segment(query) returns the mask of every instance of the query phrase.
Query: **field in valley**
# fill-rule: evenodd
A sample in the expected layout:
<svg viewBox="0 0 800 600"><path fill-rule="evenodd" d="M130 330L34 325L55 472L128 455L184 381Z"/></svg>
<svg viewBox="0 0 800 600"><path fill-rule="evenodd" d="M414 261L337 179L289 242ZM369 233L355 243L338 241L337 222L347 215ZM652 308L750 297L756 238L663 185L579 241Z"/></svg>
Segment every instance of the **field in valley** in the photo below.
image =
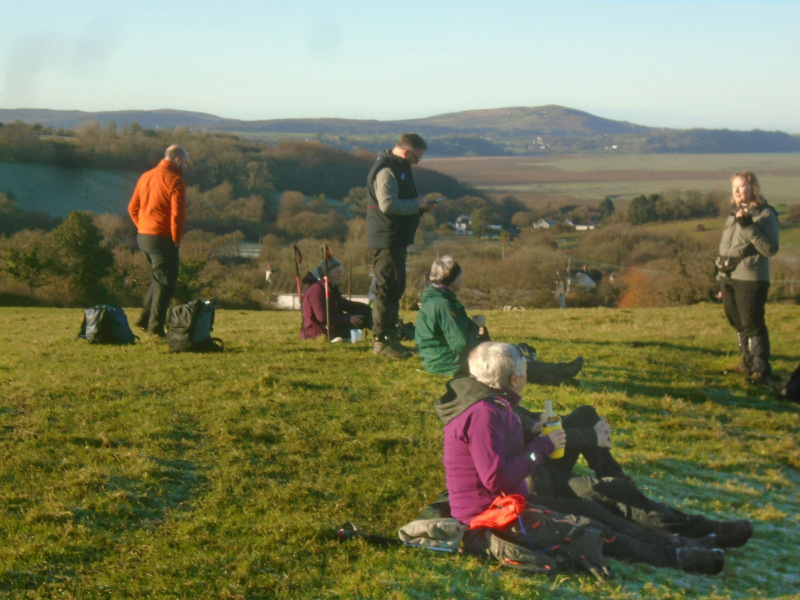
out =
<svg viewBox="0 0 800 600"><path fill-rule="evenodd" d="M483 191L498 195L511 194L524 201L540 201L544 199L559 199L596 205L607 195L619 202L618 208L624 207L631 198L641 194L659 193L671 189L708 191L716 189L729 190L729 176L736 171L746 169L754 171L758 176L767 199L774 205L800 203L800 154L763 154L681 155L655 154L641 155L605 154L601 155L562 155L505 157L424 158L423 166L442 172L472 185Z"/></svg>

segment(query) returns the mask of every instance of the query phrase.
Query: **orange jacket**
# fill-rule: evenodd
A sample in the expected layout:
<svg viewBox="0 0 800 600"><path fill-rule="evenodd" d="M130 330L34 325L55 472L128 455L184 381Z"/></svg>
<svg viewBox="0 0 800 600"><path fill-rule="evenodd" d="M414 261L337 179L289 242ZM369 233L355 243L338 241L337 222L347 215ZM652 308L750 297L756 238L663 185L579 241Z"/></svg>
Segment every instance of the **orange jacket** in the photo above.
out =
<svg viewBox="0 0 800 600"><path fill-rule="evenodd" d="M141 176L128 206L128 211L134 224L136 225L138 233L156 235L171 238L176 245L180 243L184 232L186 186L179 170L168 160L162 159L156 167Z"/></svg>

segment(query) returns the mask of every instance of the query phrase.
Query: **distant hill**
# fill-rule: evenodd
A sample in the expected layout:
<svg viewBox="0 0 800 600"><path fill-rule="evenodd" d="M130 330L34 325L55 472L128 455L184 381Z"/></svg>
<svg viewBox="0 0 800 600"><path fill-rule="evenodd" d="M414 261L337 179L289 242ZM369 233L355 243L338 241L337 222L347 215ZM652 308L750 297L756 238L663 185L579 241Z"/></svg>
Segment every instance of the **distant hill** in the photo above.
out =
<svg viewBox="0 0 800 600"><path fill-rule="evenodd" d="M631 153L709 153L800 152L800 137L781 132L656 128L598 117L582 111L554 105L538 107L516 107L458 112L417 119L389 121L328 118L242 121L204 113L174 110L91 112L36 109L0 109L0 123L18 121L58 129L73 129L86 122L99 122L103 127L114 121L120 128L135 122L145 129L171 129L182 125L195 130L231 132L241 136L272 141L283 139L313 139L332 147L348 150L360 148L375 152L390 145L404 131L416 131L432 142L430 154L455 156L466 155L488 156L522 154L617 151Z"/></svg>

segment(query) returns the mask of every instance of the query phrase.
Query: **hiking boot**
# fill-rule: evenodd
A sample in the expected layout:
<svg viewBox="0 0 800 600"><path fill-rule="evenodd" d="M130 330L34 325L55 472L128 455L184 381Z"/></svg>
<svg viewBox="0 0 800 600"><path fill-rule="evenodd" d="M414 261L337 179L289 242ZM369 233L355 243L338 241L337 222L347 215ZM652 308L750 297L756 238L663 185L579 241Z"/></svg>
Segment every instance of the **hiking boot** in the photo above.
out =
<svg viewBox="0 0 800 600"><path fill-rule="evenodd" d="M677 567L684 571L692 573L715 575L723 571L725 555L723 550L718 548L706 548L694 546L684 546L676 549L676 555Z"/></svg>
<svg viewBox="0 0 800 600"><path fill-rule="evenodd" d="M537 360L537 352L535 348L526 343L521 343L516 346L527 361L533 361Z"/></svg>
<svg viewBox="0 0 800 600"><path fill-rule="evenodd" d="M581 370L584 364L584 358L580 356L568 363L558 363L558 373L564 380L576 377Z"/></svg>
<svg viewBox="0 0 800 600"><path fill-rule="evenodd" d="M730 366L723 369L723 375L736 374L741 374L747 376L751 374L750 370L743 360L742 362L735 366Z"/></svg>
<svg viewBox="0 0 800 600"><path fill-rule="evenodd" d="M732 547L740 547L747 543L749 539L753 534L753 523L749 520L733 520L731 521L724 521L716 523L713 527L716 546L721 548Z"/></svg>
<svg viewBox="0 0 800 600"><path fill-rule="evenodd" d="M373 354L387 358L398 360L406 359L411 357L413 353L400 345L400 349L393 346L388 339L375 339L373 342Z"/></svg>
<svg viewBox="0 0 800 600"><path fill-rule="evenodd" d="M409 348L403 345L400 341L396 331L390 334L387 338L388 342L396 351L401 352L409 352L413 353L418 350L415 348Z"/></svg>

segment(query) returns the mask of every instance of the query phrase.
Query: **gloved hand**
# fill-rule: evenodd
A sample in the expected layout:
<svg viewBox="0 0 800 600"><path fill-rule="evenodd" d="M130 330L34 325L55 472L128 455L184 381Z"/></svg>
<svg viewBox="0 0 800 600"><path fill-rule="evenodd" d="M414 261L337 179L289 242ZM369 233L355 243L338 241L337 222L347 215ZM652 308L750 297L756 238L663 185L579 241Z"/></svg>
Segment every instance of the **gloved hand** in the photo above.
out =
<svg viewBox="0 0 800 600"><path fill-rule="evenodd" d="M753 221L752 217L746 209L741 209L736 213L735 218L736 222L742 227L748 227L752 225Z"/></svg>

